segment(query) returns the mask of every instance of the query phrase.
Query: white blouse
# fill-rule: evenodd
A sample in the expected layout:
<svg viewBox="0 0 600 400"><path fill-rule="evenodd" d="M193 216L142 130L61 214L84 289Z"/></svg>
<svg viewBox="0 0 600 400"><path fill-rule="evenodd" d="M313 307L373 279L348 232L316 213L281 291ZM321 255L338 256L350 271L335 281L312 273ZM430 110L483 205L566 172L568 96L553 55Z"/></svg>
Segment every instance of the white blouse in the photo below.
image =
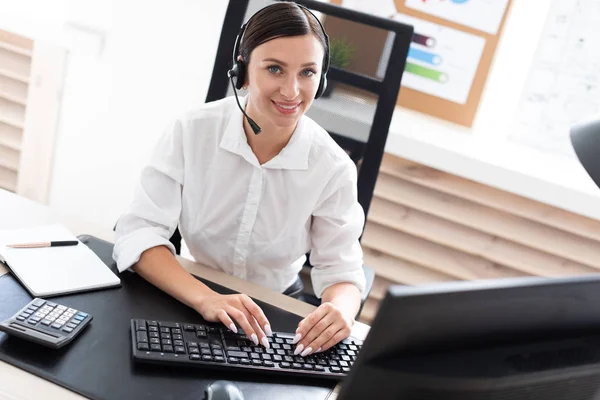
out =
<svg viewBox="0 0 600 400"><path fill-rule="evenodd" d="M363 293L365 285L361 247L358 240L365 221L364 212L357 200L357 171L353 162L324 129L306 116L301 117L288 144L278 155L261 165L249 146L243 128L243 117L233 97L205 104L174 121L161 138L149 163L143 170L135 191L133 203L117 224L117 237L113 256L122 272L138 261L143 251L164 244L174 253L174 247L168 240L178 225L191 254L197 262L280 292L294 283L305 261L305 254L310 250L311 276L315 293L319 298L327 287L340 282L353 282Z"/></svg>

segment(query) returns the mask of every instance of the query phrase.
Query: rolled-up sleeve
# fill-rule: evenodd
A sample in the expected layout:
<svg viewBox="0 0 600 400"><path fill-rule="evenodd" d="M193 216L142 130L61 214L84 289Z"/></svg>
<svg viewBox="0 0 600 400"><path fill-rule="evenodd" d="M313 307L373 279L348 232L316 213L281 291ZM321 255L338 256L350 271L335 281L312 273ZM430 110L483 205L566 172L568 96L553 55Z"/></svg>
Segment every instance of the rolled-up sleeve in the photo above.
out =
<svg viewBox="0 0 600 400"><path fill-rule="evenodd" d="M133 201L127 212L120 217L116 229L116 241L113 252L113 257L117 263L118 270L122 272L134 265L144 251L153 247L164 245L174 254L175 250L169 239L177 227L181 211L182 186L184 177L183 138L183 128L181 122L175 121L169 127L158 142L150 162L142 171L135 189Z"/></svg>
<svg viewBox="0 0 600 400"><path fill-rule="evenodd" d="M321 298L325 289L337 283L346 282L354 284L363 293L366 285L366 281L363 269L363 254L359 241L364 225L365 219L364 212L357 200L357 182L356 169L349 159L348 163L340 167L333 177L323 198L313 213L311 228L311 246L310 261L312 266L311 277L314 291L316 296Z"/></svg>

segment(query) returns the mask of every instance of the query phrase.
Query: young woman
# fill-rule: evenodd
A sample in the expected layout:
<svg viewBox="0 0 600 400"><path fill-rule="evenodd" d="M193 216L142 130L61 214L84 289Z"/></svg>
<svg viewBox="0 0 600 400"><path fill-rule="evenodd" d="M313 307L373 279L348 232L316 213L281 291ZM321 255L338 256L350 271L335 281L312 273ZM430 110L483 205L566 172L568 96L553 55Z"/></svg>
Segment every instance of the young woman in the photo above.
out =
<svg viewBox="0 0 600 400"><path fill-rule="evenodd" d="M359 239L364 223L364 213L357 200L356 167L346 154L321 127L304 115L323 88L328 62L328 39L320 23L310 11L293 3L282 2L271 5L257 12L242 29L234 56L237 66L230 74L237 77L237 86L246 88L249 94L239 102L252 122L242 115L234 96L206 104L176 119L162 137L148 166L143 169L130 209L119 219L114 256L120 271L132 268L146 280L197 311L208 321L220 322L237 333L236 322L254 343L269 347L270 324L261 309L246 295L220 295L190 275L177 261L169 239L178 225L190 252L197 262L283 293L297 287L298 274L305 261L305 254L310 250L311 274L315 293L323 303L299 324L296 334L296 354L306 355L327 349L349 336L365 285ZM257 124L262 132L255 134Z"/></svg>

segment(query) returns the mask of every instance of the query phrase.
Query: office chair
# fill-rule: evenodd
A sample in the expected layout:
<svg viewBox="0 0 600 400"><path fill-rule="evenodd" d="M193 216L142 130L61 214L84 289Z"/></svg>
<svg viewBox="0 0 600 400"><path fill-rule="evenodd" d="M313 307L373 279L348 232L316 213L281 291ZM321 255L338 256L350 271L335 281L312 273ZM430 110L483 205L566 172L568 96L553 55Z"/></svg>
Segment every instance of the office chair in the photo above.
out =
<svg viewBox="0 0 600 400"><path fill-rule="evenodd" d="M581 123L573 127L570 131L571 142L579 161L596 185L600 188L600 120Z"/></svg>
<svg viewBox="0 0 600 400"><path fill-rule="evenodd" d="M332 65L327 75L329 89L327 95L315 100L307 115L327 130L340 147L344 148L358 167L358 200L367 216L381 164L390 124L398 95L402 76L413 33L412 26L313 0L298 0L297 3L325 16L322 20L332 42L340 43L348 32L369 37L362 48L356 43L357 56L363 53L364 58L359 57L346 68L337 67L332 53ZM266 0L230 0L224 21L207 96L206 102L218 100L233 94L226 72L232 67L232 50L240 27L255 11L273 2ZM372 287L375 274L372 268L363 266L368 283L361 302L359 315ZM304 292L299 298L314 305L319 305L320 301L312 293ZM181 245L181 236L177 229L171 240L178 250ZM379 58L373 53L373 49L380 49Z"/></svg>

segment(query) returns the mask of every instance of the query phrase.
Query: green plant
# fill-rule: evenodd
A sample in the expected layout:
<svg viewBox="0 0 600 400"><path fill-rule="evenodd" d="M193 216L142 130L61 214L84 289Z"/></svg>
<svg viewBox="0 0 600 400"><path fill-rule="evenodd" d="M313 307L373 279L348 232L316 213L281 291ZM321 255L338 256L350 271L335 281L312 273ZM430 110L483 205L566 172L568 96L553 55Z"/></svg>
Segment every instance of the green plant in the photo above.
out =
<svg viewBox="0 0 600 400"><path fill-rule="evenodd" d="M330 42L330 64L339 68L346 68L350 63L354 53L355 49L353 45L348 42L344 39L332 39Z"/></svg>

